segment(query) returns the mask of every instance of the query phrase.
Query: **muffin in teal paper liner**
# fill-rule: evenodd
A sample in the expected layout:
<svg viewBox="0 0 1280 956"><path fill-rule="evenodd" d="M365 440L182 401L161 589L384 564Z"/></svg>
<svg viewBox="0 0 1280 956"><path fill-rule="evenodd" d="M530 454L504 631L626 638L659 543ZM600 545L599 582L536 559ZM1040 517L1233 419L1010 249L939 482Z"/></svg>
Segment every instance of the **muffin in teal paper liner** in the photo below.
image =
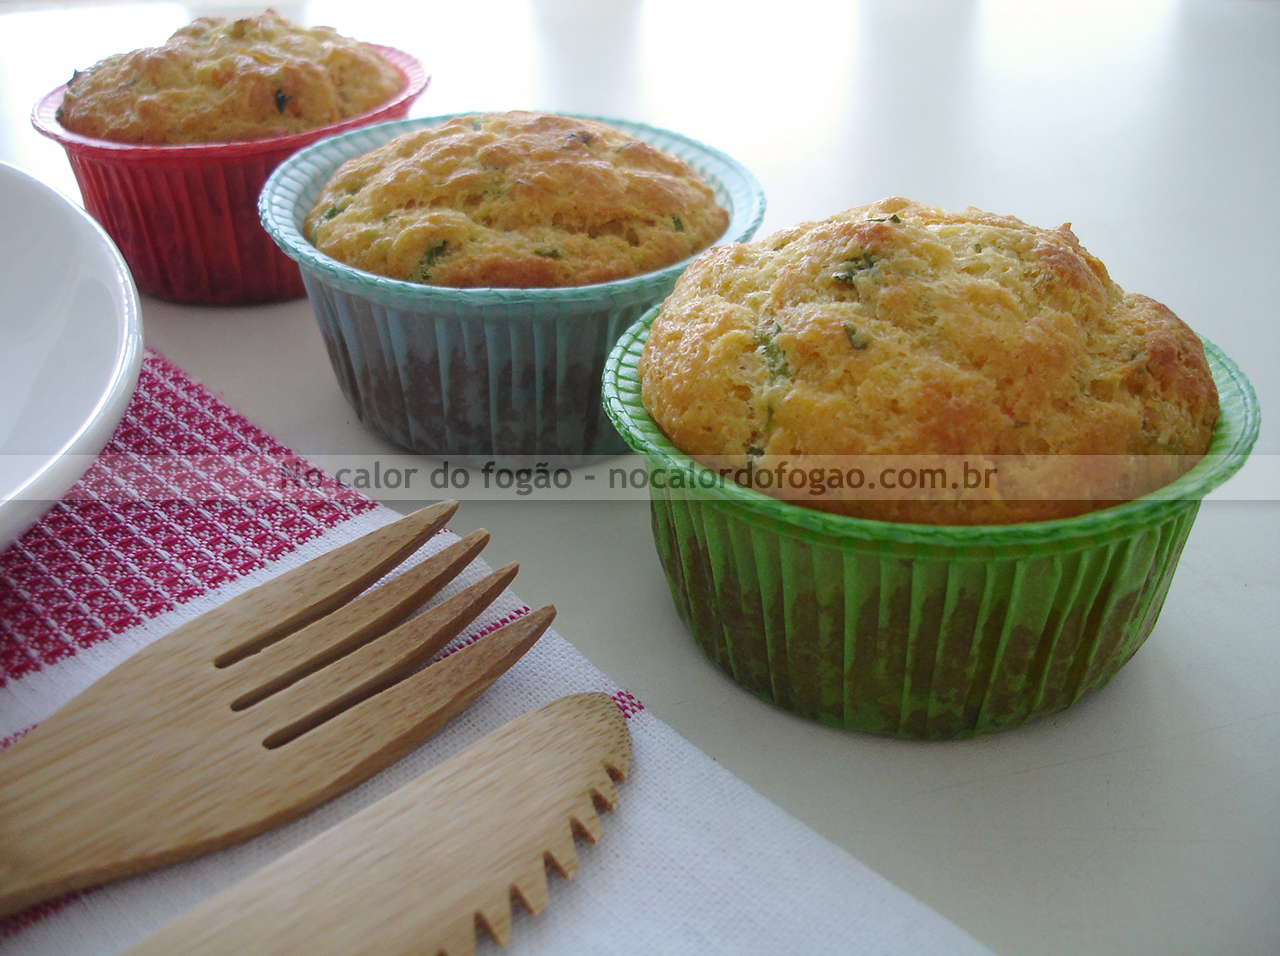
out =
<svg viewBox="0 0 1280 956"><path fill-rule="evenodd" d="M959 738L1005 729L1063 709L1107 683L1151 633L1202 498L1241 467L1257 435L1260 416L1254 391L1236 366L1211 344L1204 345L1219 395L1220 415L1208 454L1178 480L1141 498L1071 518L1003 525L923 525L830 514L784 501L720 477L674 447L645 411L637 366L656 308L629 330L612 351L605 370L604 402L619 432L661 480L650 484L653 533L677 610L707 656L743 686L789 711L836 726L905 738Z"/></svg>
<svg viewBox="0 0 1280 956"><path fill-rule="evenodd" d="M265 228L284 252L298 262L340 387L362 421L393 442L419 453L475 461L494 456L558 456L577 460L627 449L602 410L600 376L609 350L628 326L669 292L689 258L638 275L588 284L531 288L433 285L378 274L345 264L319 250L304 233L304 222L337 168L406 134L441 126L457 117L445 116L382 124L332 138L294 155L277 169L262 192L259 211ZM578 118L607 125L687 163L710 187L718 204L728 212L728 226L716 242L742 241L752 236L763 218L764 196L756 180L743 166L723 153L678 134L629 121Z"/></svg>

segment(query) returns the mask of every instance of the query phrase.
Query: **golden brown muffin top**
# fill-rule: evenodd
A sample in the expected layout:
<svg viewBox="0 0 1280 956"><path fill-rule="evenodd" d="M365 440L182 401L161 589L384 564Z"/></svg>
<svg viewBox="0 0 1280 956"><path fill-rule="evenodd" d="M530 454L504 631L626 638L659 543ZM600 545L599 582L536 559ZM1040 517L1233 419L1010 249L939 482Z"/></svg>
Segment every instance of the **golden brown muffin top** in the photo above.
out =
<svg viewBox="0 0 1280 956"><path fill-rule="evenodd" d="M532 288L582 285L630 277L672 265L705 248L724 232L730 215L715 202L713 191L688 164L610 126L591 120L516 110L456 117L436 126L409 132L342 165L324 188L305 222L305 235L324 253L355 268L396 279L443 286Z"/></svg>
<svg viewBox="0 0 1280 956"><path fill-rule="evenodd" d="M356 116L389 100L404 87L404 77L370 46L342 36L330 27L305 28L271 10L245 18L201 17L174 33L164 45L111 56L72 77L57 118L65 128L84 135L126 143L175 144L247 141L306 131Z"/></svg>
<svg viewBox="0 0 1280 956"><path fill-rule="evenodd" d="M1074 498L1082 489L1091 500L1000 500L1028 489L987 492L987 500L962 502L823 500L806 502L818 508L867 517L938 523L995 523L1067 516L1111 503L1118 487L1129 498L1168 482L1207 450L1217 415L1217 394L1199 338L1167 308L1152 299L1124 292L1065 225L1050 230L974 209L955 214L897 197L784 230L756 242L721 246L699 257L682 276L653 323L640 364L643 403L676 447L696 457L743 461L790 456L1024 456L1022 481L1038 483L1044 495ZM1172 456L1141 479L1099 473L1139 454Z"/></svg>

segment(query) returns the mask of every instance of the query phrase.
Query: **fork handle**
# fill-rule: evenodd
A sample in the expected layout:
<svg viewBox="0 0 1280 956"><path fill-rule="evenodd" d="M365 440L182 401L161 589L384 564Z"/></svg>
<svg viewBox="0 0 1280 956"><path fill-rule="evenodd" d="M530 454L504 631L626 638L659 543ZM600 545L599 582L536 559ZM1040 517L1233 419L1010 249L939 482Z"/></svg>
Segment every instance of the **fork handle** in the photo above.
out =
<svg viewBox="0 0 1280 956"><path fill-rule="evenodd" d="M57 714L6 750L0 772L0 918L49 899L99 883L105 878L101 843L92 825L73 825L77 815L67 812L68 793L49 790L49 782L56 779L65 755L52 731L59 722Z"/></svg>
<svg viewBox="0 0 1280 956"><path fill-rule="evenodd" d="M0 918L67 893L176 862L184 856L159 834L154 807L149 811L147 799L164 776L166 753L156 752L149 741L135 738L132 751L126 753L111 736L97 737L110 726L110 719L93 719L93 701L75 699L6 749L0 762ZM100 789L88 792L68 781L96 780ZM149 832L138 824L150 824Z"/></svg>
<svg viewBox="0 0 1280 956"><path fill-rule="evenodd" d="M19 912L39 903L59 896L92 883L78 880L52 869L39 867L37 860L21 846L14 845L22 841L12 841L12 833L3 831L0 835L0 917Z"/></svg>

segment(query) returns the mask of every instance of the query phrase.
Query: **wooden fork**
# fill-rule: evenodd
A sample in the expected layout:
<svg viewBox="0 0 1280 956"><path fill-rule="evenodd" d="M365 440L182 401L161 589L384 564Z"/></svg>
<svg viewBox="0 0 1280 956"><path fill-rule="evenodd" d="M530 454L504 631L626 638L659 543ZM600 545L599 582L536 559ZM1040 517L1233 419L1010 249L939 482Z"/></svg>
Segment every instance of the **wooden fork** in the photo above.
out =
<svg viewBox="0 0 1280 956"><path fill-rule="evenodd" d="M0 755L0 916L66 892L160 867L242 841L314 808L394 762L463 710L517 660L551 624L554 607L533 611L425 668L425 664L503 591L517 573L511 564L415 616L410 616L472 561L489 538L480 530L351 601L439 530L458 506L445 501L396 521L223 603L131 656Z"/></svg>

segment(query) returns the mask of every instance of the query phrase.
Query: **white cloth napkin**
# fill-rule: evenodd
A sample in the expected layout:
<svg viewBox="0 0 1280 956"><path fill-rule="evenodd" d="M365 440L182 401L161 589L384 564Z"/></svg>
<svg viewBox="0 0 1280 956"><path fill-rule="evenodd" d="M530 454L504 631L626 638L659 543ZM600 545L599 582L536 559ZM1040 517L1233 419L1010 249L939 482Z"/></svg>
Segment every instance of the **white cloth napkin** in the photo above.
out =
<svg viewBox="0 0 1280 956"><path fill-rule="evenodd" d="M734 956L839 953L896 956L975 956L990 953L963 931L773 805L686 742L594 667L552 630L474 705L416 751L364 784L304 817L236 847L153 873L86 891L0 922L0 954L108 954L118 952L210 896L402 785L514 717L567 693L598 689L612 694L628 717L634 757L615 812L602 814L603 838L595 845L578 842L579 871L570 882L551 874L549 906L536 918L516 909L511 943L502 951L517 956L540 954L730 954ZM0 742L11 742L125 657L183 622L250 586L398 517L390 510L357 498L274 510L268 520L248 520L240 510L211 510L198 542L174 542L183 562L157 550L145 581L183 594L176 600L159 593L144 608L135 574L123 614L121 586L80 559L58 566L55 534L112 534L120 517L99 501L94 509L54 511L0 561ZM249 440L260 451L271 441L153 353L115 451L135 450L162 430L169 449L197 434ZM508 591L467 632L473 635L526 607ZM488 569L477 560L446 593L477 579ZM446 531L427 545L425 555L457 539ZM294 528L301 540L282 547L279 528ZM208 554L199 574L191 572L191 553ZM72 609L50 629L51 607ZM126 522L136 533L145 522L133 511ZM477 952L500 952L492 941L482 938ZM107 543L102 560L112 560L111 551L132 552ZM170 522L190 521L190 515L168 513ZM51 580L66 588L61 604ZM147 527L152 545L163 532ZM246 528L266 529L255 538Z"/></svg>

